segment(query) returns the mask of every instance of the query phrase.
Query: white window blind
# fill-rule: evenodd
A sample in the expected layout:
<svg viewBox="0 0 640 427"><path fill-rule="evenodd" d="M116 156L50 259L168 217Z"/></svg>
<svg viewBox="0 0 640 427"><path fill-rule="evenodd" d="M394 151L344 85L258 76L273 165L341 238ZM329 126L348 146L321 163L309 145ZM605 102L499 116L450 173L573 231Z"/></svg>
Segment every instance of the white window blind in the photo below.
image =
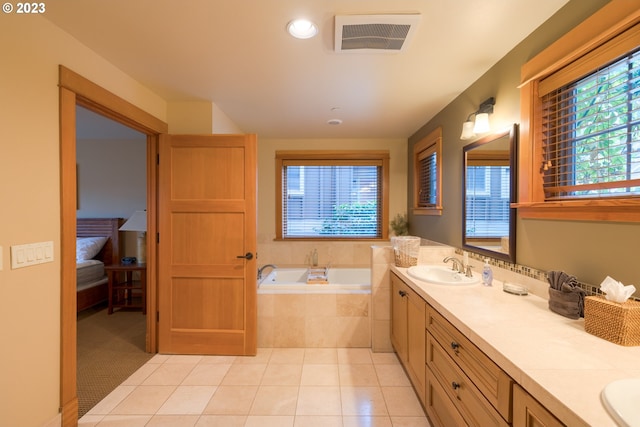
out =
<svg viewBox="0 0 640 427"><path fill-rule="evenodd" d="M432 207L437 205L437 158L435 145L433 145L418 154L417 163L417 184L419 188L417 193L418 197L417 204L418 207Z"/></svg>
<svg viewBox="0 0 640 427"><path fill-rule="evenodd" d="M284 160L282 170L282 232L284 238L378 238L382 237L381 191L382 167L380 162L348 160L340 161Z"/></svg>
<svg viewBox="0 0 640 427"><path fill-rule="evenodd" d="M540 83L543 158L541 168L545 200L611 198L640 196L640 54L638 50L640 35L638 28L633 28L597 50L556 73ZM592 70L604 58L608 58L608 62ZM567 83L570 78L575 79Z"/></svg>
<svg viewBox="0 0 640 427"><path fill-rule="evenodd" d="M498 165L474 165L470 164L466 170L466 190L465 217L466 236L472 238L497 238L509 235L510 196L510 166Z"/></svg>

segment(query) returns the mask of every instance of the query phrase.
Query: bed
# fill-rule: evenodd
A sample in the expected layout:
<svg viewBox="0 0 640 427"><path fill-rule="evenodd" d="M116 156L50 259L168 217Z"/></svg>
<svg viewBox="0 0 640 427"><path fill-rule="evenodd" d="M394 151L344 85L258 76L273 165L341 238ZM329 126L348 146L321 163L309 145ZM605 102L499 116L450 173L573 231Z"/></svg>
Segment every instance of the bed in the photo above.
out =
<svg viewBox="0 0 640 427"><path fill-rule="evenodd" d="M77 269L77 312L81 311L108 300L108 280L104 270L105 265L116 264L120 262L119 251L119 228L123 222L123 218L77 218L77 225L76 239Z"/></svg>

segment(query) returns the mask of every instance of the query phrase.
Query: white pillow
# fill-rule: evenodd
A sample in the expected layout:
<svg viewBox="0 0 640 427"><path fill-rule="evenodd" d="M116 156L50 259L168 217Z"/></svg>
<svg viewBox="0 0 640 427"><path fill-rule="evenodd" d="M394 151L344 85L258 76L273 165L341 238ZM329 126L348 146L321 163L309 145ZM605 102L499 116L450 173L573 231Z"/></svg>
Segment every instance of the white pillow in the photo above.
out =
<svg viewBox="0 0 640 427"><path fill-rule="evenodd" d="M86 238L77 238L76 251L76 260L89 260L95 257L100 251L108 239L107 237L90 237Z"/></svg>

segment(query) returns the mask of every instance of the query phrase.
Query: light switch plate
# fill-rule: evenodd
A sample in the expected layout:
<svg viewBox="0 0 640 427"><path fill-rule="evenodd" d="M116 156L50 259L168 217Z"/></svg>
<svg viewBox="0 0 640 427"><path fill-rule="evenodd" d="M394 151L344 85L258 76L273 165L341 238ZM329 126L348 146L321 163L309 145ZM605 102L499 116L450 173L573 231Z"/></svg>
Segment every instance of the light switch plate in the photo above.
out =
<svg viewBox="0 0 640 427"><path fill-rule="evenodd" d="M11 246L11 268L16 269L43 263L53 262L54 258L53 253L53 244L52 240L47 242L43 242Z"/></svg>

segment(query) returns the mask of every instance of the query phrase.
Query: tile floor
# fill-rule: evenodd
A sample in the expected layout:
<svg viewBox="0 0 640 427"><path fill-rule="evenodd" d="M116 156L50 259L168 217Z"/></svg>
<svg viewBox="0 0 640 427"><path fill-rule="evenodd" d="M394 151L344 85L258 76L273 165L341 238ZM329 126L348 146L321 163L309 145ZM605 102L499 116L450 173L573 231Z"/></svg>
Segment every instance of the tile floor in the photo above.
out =
<svg viewBox="0 0 640 427"><path fill-rule="evenodd" d="M425 414L401 366L394 353L372 353L369 349L351 348L260 348L256 357L156 355L148 362L79 420L79 427L135 427L140 426L203 427L430 427Z"/></svg>

